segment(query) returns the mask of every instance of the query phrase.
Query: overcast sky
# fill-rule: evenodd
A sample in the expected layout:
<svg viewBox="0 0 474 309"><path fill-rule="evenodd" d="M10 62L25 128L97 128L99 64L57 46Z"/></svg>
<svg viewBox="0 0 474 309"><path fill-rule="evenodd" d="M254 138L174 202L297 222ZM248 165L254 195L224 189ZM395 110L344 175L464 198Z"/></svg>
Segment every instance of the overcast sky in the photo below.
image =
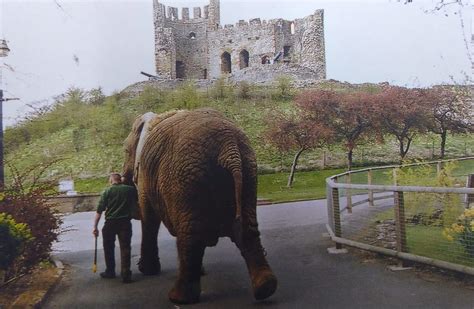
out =
<svg viewBox="0 0 474 309"><path fill-rule="evenodd" d="M131 84L145 79L139 71L154 73L154 41L152 7L152 0L104 1L38 0L34 1L12 0L0 0L0 37L7 39L11 52L7 58L1 58L3 81L1 85L6 97L18 97L22 100L5 103L5 124L11 124L29 110L25 105L34 101L50 100L55 95L62 93L72 86L88 89L101 86L107 94ZM471 8L461 9L453 5L450 9L431 13L425 11L433 8L433 0L415 0L415 4L405 5L395 0L320 1L316 0L257 0L249 1L221 0L221 23L226 24L257 17L264 19L277 18L293 19L304 17L321 8L325 9L325 29L327 72L327 78L356 83L387 81L394 84L410 86L428 86L433 84L466 81L465 76L471 74L468 51L472 25ZM180 7L204 6L208 1L164 0L164 4ZM461 19L465 26L463 31Z"/></svg>

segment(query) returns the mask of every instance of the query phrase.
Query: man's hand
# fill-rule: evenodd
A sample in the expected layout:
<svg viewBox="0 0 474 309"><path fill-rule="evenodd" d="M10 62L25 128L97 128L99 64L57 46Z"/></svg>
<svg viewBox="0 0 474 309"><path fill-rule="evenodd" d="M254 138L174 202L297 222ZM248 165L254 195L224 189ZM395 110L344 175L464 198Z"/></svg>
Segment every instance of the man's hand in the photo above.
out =
<svg viewBox="0 0 474 309"><path fill-rule="evenodd" d="M99 236L99 232L97 227L101 217L101 213L97 212L95 216L93 228L93 234L96 238L97 237Z"/></svg>

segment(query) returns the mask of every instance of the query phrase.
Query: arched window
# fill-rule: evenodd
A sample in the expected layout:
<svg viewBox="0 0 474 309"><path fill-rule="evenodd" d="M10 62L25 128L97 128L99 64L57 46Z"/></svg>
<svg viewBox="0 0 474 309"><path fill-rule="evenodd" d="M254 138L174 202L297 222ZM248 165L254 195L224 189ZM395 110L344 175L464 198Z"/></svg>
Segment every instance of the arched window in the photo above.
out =
<svg viewBox="0 0 474 309"><path fill-rule="evenodd" d="M293 21L290 26L290 30L292 35L295 34L295 24Z"/></svg>
<svg viewBox="0 0 474 309"><path fill-rule="evenodd" d="M192 32L191 32L188 37L191 39L196 39L196 33Z"/></svg>
<svg viewBox="0 0 474 309"><path fill-rule="evenodd" d="M243 69L249 67L249 52L245 49L241 51L239 56L240 68L241 69Z"/></svg>
<svg viewBox="0 0 474 309"><path fill-rule="evenodd" d="M226 52L224 52L221 56L221 69L222 73L231 73L232 71L231 66L232 68L231 57L230 53Z"/></svg>
<svg viewBox="0 0 474 309"><path fill-rule="evenodd" d="M262 62L260 63L265 64L270 64L270 58L266 55L261 58Z"/></svg>

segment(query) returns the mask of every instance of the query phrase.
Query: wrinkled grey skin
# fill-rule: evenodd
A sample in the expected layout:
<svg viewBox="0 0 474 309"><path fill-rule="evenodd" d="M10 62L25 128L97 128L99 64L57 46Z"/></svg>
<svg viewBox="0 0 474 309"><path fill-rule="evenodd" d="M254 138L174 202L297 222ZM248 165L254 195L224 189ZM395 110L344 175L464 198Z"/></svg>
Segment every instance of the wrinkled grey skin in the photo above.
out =
<svg viewBox="0 0 474 309"><path fill-rule="evenodd" d="M159 115L148 113L137 118L129 135L125 141L126 159L124 165L124 177L128 183L135 183L138 190L142 224L142 237L140 271L147 275L157 274L160 270L157 242L157 234L162 221L171 234L177 238L179 262L179 275L169 295L171 301L182 304L199 302L202 259L206 247L216 245L219 237L229 237L235 242L246 262L252 283L255 299L264 299L272 295L277 287L277 281L266 260L260 240L256 215L257 168L255 155L244 133L217 111L209 109L172 112Z"/></svg>

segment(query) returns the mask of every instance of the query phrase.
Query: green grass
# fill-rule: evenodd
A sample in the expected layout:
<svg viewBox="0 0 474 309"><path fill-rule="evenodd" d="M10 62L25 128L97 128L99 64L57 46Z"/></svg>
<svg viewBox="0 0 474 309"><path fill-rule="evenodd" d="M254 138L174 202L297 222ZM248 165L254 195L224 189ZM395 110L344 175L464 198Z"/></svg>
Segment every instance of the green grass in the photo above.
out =
<svg viewBox="0 0 474 309"><path fill-rule="evenodd" d="M296 172L295 179L292 188L287 188L288 173L282 173L262 175L259 176L258 195L261 198L269 199L275 202L282 202L313 199L323 199L326 195L326 186L325 179L335 174L343 172L343 169L333 169L329 170L325 170L309 172Z"/></svg>
<svg viewBox="0 0 474 309"><path fill-rule="evenodd" d="M108 185L108 181L107 177L100 177L100 178L78 179L77 178L74 182L76 192L83 193L99 193L103 191Z"/></svg>
<svg viewBox="0 0 474 309"><path fill-rule="evenodd" d="M441 227L425 226L407 226L406 233L407 231L407 242L409 253L445 261L464 265L474 267L474 257L470 257L466 254L462 245L454 241L449 241L442 236L443 228Z"/></svg>
<svg viewBox="0 0 474 309"><path fill-rule="evenodd" d="M458 161L455 167L452 172L452 176L460 183L465 183L467 175L474 173L474 160L466 160L462 161ZM379 185L389 185L393 184L392 175L392 169L380 169L378 170L374 170L373 173L372 184ZM436 177L437 169L436 163L431 166L431 171L429 174L425 175L426 179L422 178L417 174L416 182L420 185L423 183L430 183ZM353 174L351 178L352 183L363 184L367 184L367 172L362 172ZM408 169L413 169L416 173L417 168L416 166L407 168ZM340 181L345 181L344 179Z"/></svg>

